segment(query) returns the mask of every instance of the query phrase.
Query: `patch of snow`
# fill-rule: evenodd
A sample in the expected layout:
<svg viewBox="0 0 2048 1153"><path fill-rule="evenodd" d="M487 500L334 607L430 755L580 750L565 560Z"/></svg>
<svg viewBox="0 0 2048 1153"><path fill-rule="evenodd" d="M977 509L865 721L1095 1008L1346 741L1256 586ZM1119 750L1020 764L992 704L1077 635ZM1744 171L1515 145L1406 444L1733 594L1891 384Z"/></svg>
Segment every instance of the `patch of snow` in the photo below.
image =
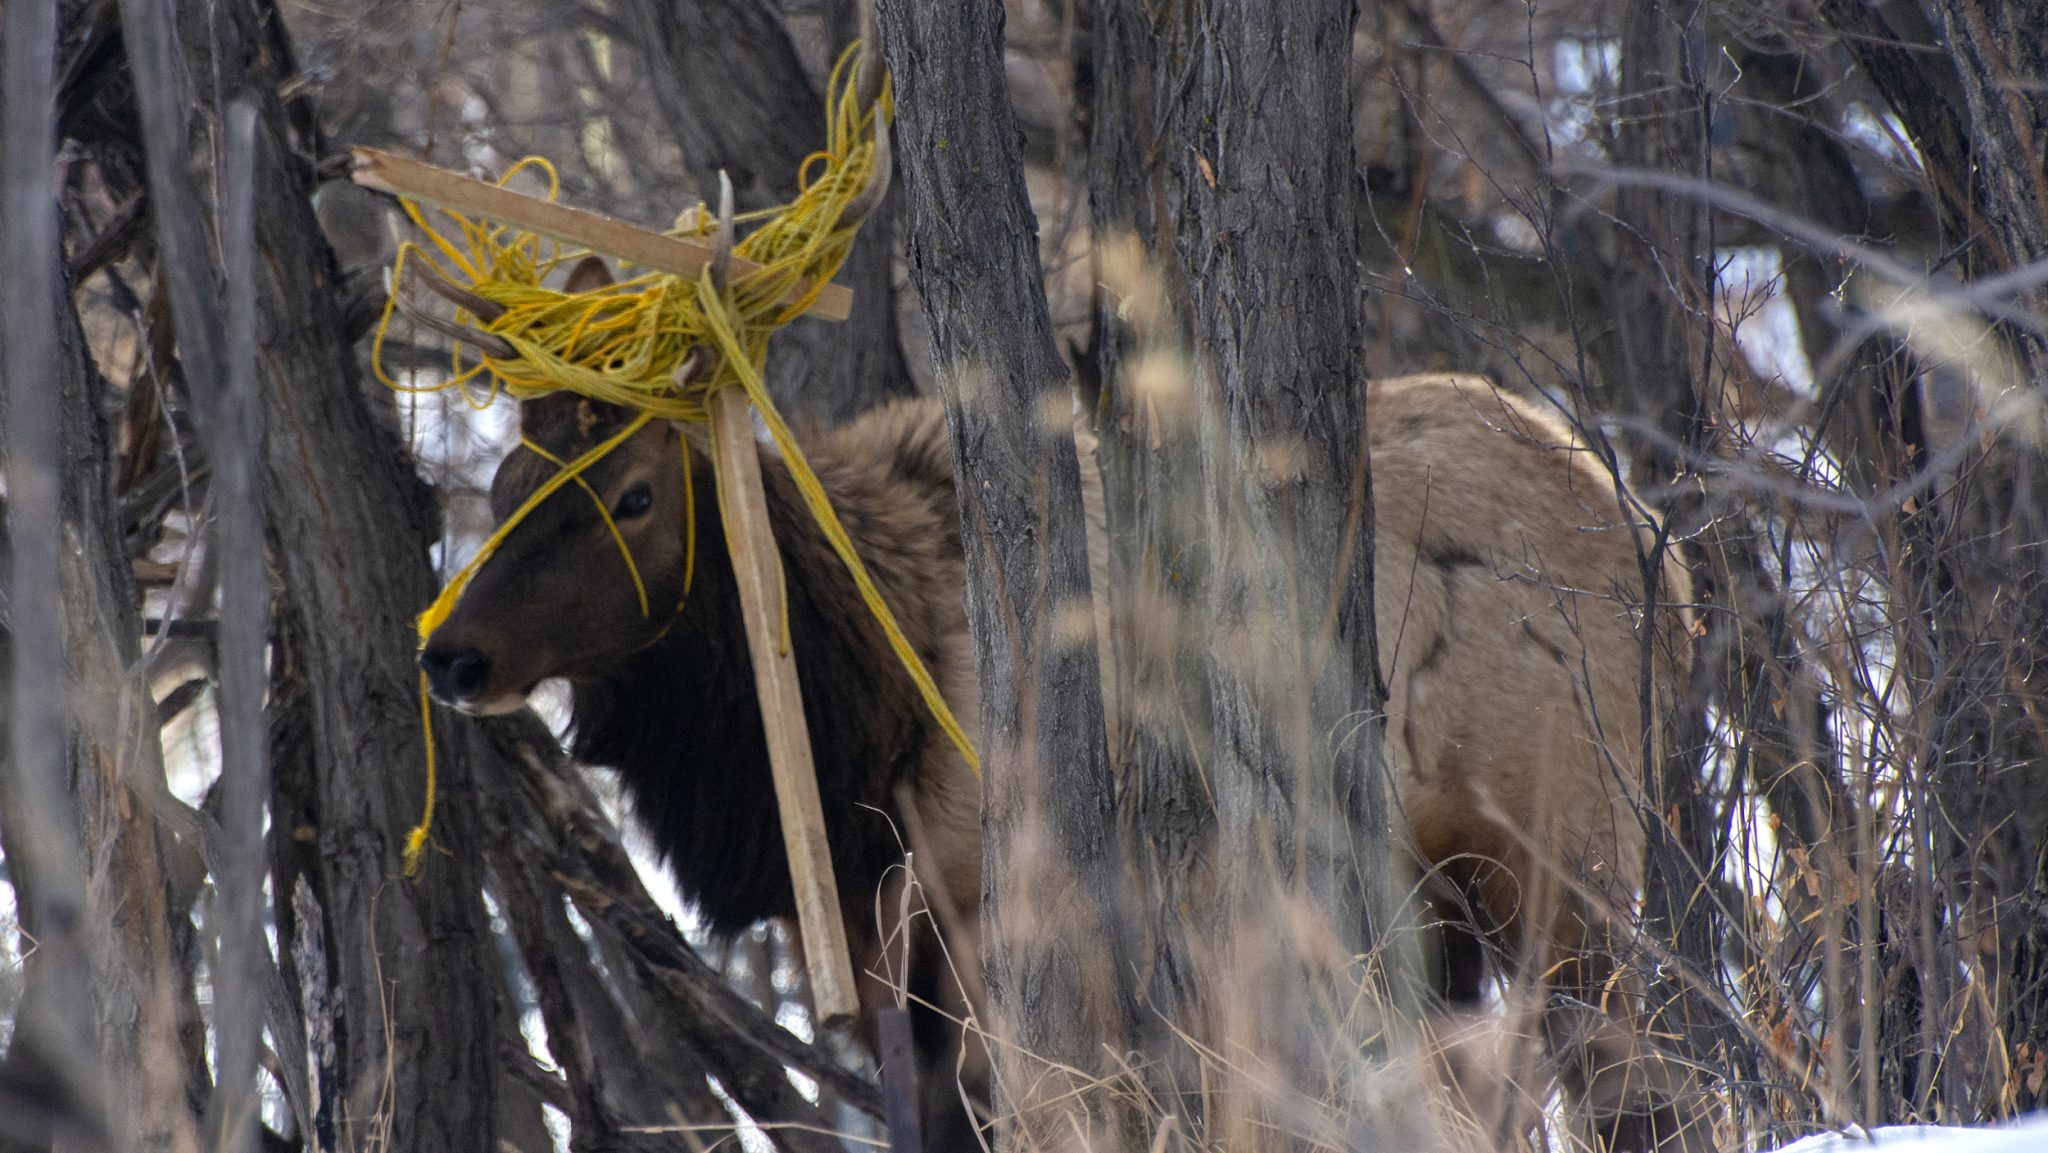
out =
<svg viewBox="0 0 2048 1153"><path fill-rule="evenodd" d="M2048 1150L2048 1112L1997 1128L1967 1128L1927 1125L1882 1126L1868 1131L1859 1129L1849 1133L1825 1133L1807 1137L1781 1148L1777 1153L1846 1153L1879 1146L1893 1153L2041 1153Z"/></svg>

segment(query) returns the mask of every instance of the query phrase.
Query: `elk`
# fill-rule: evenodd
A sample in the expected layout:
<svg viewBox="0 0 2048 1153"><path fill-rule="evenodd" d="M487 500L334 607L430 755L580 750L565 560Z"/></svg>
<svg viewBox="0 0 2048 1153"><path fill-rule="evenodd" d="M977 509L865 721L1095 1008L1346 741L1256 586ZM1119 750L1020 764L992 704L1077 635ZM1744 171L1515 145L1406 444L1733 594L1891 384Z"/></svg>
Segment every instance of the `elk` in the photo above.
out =
<svg viewBox="0 0 2048 1153"><path fill-rule="evenodd" d="M1645 652L1660 697L1684 676L1684 571L1666 563L1655 576L1661 646L1645 648L1645 525L1564 424L1475 377L1431 376L1374 381L1368 395L1381 661L1390 695L1386 738L1397 807L1445 930L1434 982L1447 1004L1477 1004L1489 946L1556 992L1544 1028L1563 1082L1612 1149L1680 1148L1692 1126L1669 1100L1681 1076L1662 1068L1622 995L1609 997L1619 930L1642 882L1641 765L1658 738L1640 719ZM753 679L707 455L694 436L657 421L583 474L592 492L564 486L506 537L420 655L436 697L478 715L519 708L538 681L561 677L572 689L573 752L583 763L616 768L636 815L714 934L795 913ZM764 480L786 576L789 622L848 934L863 981L863 1039L898 981L912 998L927 1149L976 1148L963 1097L987 1100L987 1055L951 1022L977 1007L981 785L934 722L771 452L762 454ZM937 402L904 400L807 439L804 450L904 630L964 724L978 715L975 663L964 615L964 567L949 440ZM628 413L561 393L522 404L523 436L562 461L616 433ZM555 465L522 447L505 458L491 486L493 511L502 519L553 473ZM907 847L930 904L904 952L896 923ZM651 609L646 614L592 495L605 504L636 561ZM685 493L694 493L698 529L693 584L684 597Z"/></svg>
<svg viewBox="0 0 2048 1153"><path fill-rule="evenodd" d="M1375 614L1388 701L1385 737L1397 818L1404 822L1440 927L1435 986L1449 1006L1477 1006L1489 950L1510 975L1537 978L1543 1039L1596 1149L1623 1150L1709 1148L1690 1075L1646 1041L1636 981L1617 961L1645 872L1643 767L1659 752L1659 722L1690 672L1690 579L1675 559L1661 558L1647 524L1591 450L1562 421L1474 376L1424 375L1374 381L1368 388L1367 417L1375 517ZM1520 1128L1532 1119L1506 1106L1503 1128Z"/></svg>
<svg viewBox="0 0 2048 1153"><path fill-rule="evenodd" d="M571 686L571 752L582 763L616 769L635 815L711 934L727 938L769 918L793 922L796 906L735 579L726 549L708 446L664 422L652 423L583 475L607 506L644 582L648 613L591 498L574 485L541 504L506 538L423 648L419 659L438 700L473 715L517 710L540 680L562 678ZM979 999L980 781L940 728L814 521L780 458L762 454L763 485L783 564L788 621L845 927L860 985L859 1037L874 1050L876 1013L907 993L919 1066L921 1129L931 1150L978 1148L961 1095L987 1100L985 1054L963 1042L959 1024ZM935 407L903 401L808 442L805 452L907 638L971 736L976 709L974 659L962 607L963 563L947 433ZM521 404L522 438L565 461L619 432L632 414L603 403L560 393ZM555 465L522 446L502 462L491 484L491 507L501 521L554 473ZM922 913L900 924L907 849L912 852ZM695 498L696 553L686 596L685 492Z"/></svg>

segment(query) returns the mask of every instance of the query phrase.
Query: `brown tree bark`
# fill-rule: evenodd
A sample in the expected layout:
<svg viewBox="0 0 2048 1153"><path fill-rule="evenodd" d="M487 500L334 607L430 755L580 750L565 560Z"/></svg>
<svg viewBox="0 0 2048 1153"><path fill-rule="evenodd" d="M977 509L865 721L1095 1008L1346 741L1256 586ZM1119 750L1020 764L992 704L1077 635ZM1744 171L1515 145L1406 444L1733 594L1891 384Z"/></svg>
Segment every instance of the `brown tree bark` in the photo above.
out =
<svg viewBox="0 0 2048 1153"><path fill-rule="evenodd" d="M1980 289L2004 274L2031 272L2031 279L2007 287L1990 311L2015 317L1998 328L2000 351L1968 366L1977 410L1992 421L1925 508L1915 514L1916 560L1928 566L1918 590L1932 625L1927 671L1934 680L1929 776L1940 815L1929 826L1937 856L1954 861L1963 886L1954 925L1965 964L1982 964L1991 974L1989 1006L1970 1031L1981 1042L1942 1068L1949 1100L1974 1100L1984 1113L2028 1110L2048 1103L2048 1086L2016 1072L2048 1051L2048 729L2041 718L2048 715L2048 454L2041 449L2048 422L2048 294L2039 275L2048 265L2048 42L2038 5L2019 0L1940 0L1934 7L1967 100L1971 185L1984 227L1973 281Z"/></svg>
<svg viewBox="0 0 2048 1153"><path fill-rule="evenodd" d="M227 99L244 92L255 105L255 326L265 441L262 465L268 524L311 704L310 798L276 807L306 812L306 826L291 830L318 843L309 873L275 876L274 893L287 894L305 874L325 915L326 970L334 987L316 1000L335 1006L333 1095L348 1107L334 1119L344 1142L383 1140L400 1149L493 1151L496 955L483 922L473 812L462 804L442 805L428 869L417 882L400 879L398 853L419 809L424 774L411 620L435 588L425 549L436 519L388 422L374 415L343 325L335 263L310 209L319 140L277 95L292 74L291 51L273 7L259 0L187 11L176 29L162 0L131 0L123 6L125 42L135 70L160 238L177 291L173 312L222 293L188 168L186 118L201 110L201 124L223 124ZM465 742L447 741L438 760L442 796L460 798L472 789ZM207 341L180 341L188 377L220 372L218 361L196 367Z"/></svg>
<svg viewBox="0 0 2048 1153"><path fill-rule="evenodd" d="M160 827L146 792L163 790L164 771L140 661L138 598L112 511L106 435L100 414L106 389L87 362L76 316L67 306L62 322L67 363L64 375L65 523L67 538L81 547L66 550L62 588L73 691L72 790L84 834L93 925L93 972L102 1057L117 1125L142 1149L197 1152L199 1136L188 1110L187 1066L179 1047L182 1001L175 985L165 844L171 835Z"/></svg>
<svg viewBox="0 0 2048 1153"><path fill-rule="evenodd" d="M2048 785L2042 673L2048 659L2048 458L2041 450L2039 395L2048 381L2048 296L2034 276L1976 302L1994 317L2007 317L1989 354L1952 367L1967 379L1966 428L1941 435L1921 379L1901 380L1882 431L1893 439L1876 464L1886 477L1917 478L1921 492L1891 523L1903 539L1893 577L1902 620L1915 625L1907 651L1921 723L1914 830L1917 916L1895 930L1914 938L1909 963L1918 986L1921 1026L1893 1061L1916 1112L1940 1102L1978 1116L2041 1107L2048 1091L2019 1072L2048 1049ZM1819 6L1909 132L1936 197L1944 249L1955 245L1967 283L1979 288L2048 262L2048 101L2039 88L2048 63L2037 6L1998 0L1942 0L1930 26L1913 6L1828 2ZM1990 996L1966 996L1955 975L1959 966L1982 966Z"/></svg>
<svg viewBox="0 0 2048 1153"><path fill-rule="evenodd" d="M50 1140L196 1151L177 1037L181 1002L171 985L165 867L158 831L135 787L164 787L148 694L137 676L137 601L114 515L102 412L105 386L91 366L64 276L54 175L52 6L26 4L9 8L5 147L5 247L15 258L0 335L6 383L8 542L15 561L8 589L7 727L15 742L0 779L0 824L24 929L36 945L0 1095L20 1094L1 1112L25 1123L0 1139L43 1145Z"/></svg>
<svg viewBox="0 0 2048 1153"><path fill-rule="evenodd" d="M1634 483L1650 491L1691 469L1690 457L1708 447L1704 396L1716 374L1711 358L1724 347L1714 340L1711 213L1703 200L1685 191L1624 186L1615 197L1611 290L1605 297L1612 328L1596 346L1606 370L1606 404L1632 418L1642 432L1627 441ZM1707 78L1706 10L1697 0L1659 1L1630 5L1622 33L1617 152L1624 165L1709 179L1712 169L1707 140L1713 110ZM1650 860L1644 897L1644 929L1699 972L1711 972L1715 956L1713 902L1705 897L1716 874L1715 814L1699 781L1704 709L1695 707L1669 738L1662 760L1642 766L1654 815L1645 814ZM1685 1004L1682 983L1658 990L1697 1052L1714 1053L1714 1019L1702 1005ZM1641 715L1623 720L1647 729L1663 721L1646 694ZM1688 528L1702 517L1696 504L1669 512Z"/></svg>
<svg viewBox="0 0 2048 1153"><path fill-rule="evenodd" d="M988 992L1002 1044L990 1046L998 1063L999 1111L1017 1110L1014 1139L1031 1148L1064 1148L1084 1135L1105 1148L1143 1148L1128 1102L1115 1093L1090 1091L1090 1078L1114 1075L1104 1056L1124 1051L1131 1009L1119 901L1114 798L1104 739L1078 469L1070 429L1073 396L1054 344L1013 115L1002 82L1002 7L991 0L887 0L878 10L898 106L897 136L908 212L912 276L932 332L934 360L951 430L967 557L969 621L980 656L980 746L984 762L984 955Z"/></svg>
<svg viewBox="0 0 2048 1153"><path fill-rule="evenodd" d="M1104 302L1098 321L1101 451L1110 534L1120 823L1132 831L1132 909L1145 910L1140 963L1150 1087L1166 1109L1207 1139L1242 1148L1285 1144L1264 1127L1292 1108L1271 1092L1208 1096L1199 1063L1170 1030L1243 1054L1264 1075L1349 1117L1343 1084L1359 1051L1333 1002L1357 996L1356 978L1301 934L1311 924L1347 959L1370 952L1387 923L1386 810L1378 717L1383 706L1373 626L1370 488L1363 448L1364 381L1349 93L1351 10L1344 4L1263 1L1174 8L1119 2L1098 7L1090 189ZM1295 1114L1281 1128L1312 1124Z"/></svg>
<svg viewBox="0 0 2048 1153"><path fill-rule="evenodd" d="M551 1054L563 1071L573 1149L684 1149L715 1144L730 1116L709 1090L707 1072L758 1122L814 1127L770 1130L776 1147L825 1153L838 1145L823 1133L833 1122L797 1094L784 1074L785 1061L867 1108L876 1109L872 1090L801 1043L725 986L722 977L693 955L640 886L636 872L584 782L537 718L524 716L491 721L480 732L489 754L484 764L486 838L496 894L537 991ZM572 898L592 928L593 943L573 931L561 901ZM703 1127L691 1134L632 1131L678 1124ZM606 973L593 962L592 943L602 951Z"/></svg>
<svg viewBox="0 0 2048 1153"><path fill-rule="evenodd" d="M21 266L0 291L0 383L5 385L8 544L7 757L0 783L0 826L22 929L45 945L26 968L23 996L0 1087L5 1100L38 1106L17 1109L26 1132L14 1138L26 1147L46 1146L60 1134L91 1145L108 1142L108 1115L88 1010L92 1000L86 936L89 923L84 852L67 790L64 628L61 613L61 393L68 374L58 319L60 239L50 159L56 147L49 98L54 89L56 5L24 2L6 8L0 115L0 238Z"/></svg>

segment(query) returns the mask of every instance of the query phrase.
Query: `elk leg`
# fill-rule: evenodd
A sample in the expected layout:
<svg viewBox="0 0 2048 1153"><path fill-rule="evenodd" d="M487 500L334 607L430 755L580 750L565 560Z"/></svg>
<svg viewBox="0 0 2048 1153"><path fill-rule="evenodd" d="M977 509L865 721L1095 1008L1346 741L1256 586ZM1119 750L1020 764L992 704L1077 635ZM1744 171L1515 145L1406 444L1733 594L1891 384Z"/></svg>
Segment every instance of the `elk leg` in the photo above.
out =
<svg viewBox="0 0 2048 1153"><path fill-rule="evenodd" d="M1520 901L1512 867L1468 848L1434 868L1424 901L1433 920L1431 938L1434 987L1446 1010L1431 1025L1433 1051L1454 1101L1491 1136L1485 1146L1504 1150L1529 1147L1528 1138L1540 1125L1543 1102L1550 1092L1552 1073L1533 1037L1517 1034L1511 1019L1482 1009L1488 957L1514 959L1512 916ZM1487 846L1498 851L1497 840Z"/></svg>
<svg viewBox="0 0 2048 1153"><path fill-rule="evenodd" d="M929 918L920 918L920 928L913 946L909 988L912 1026L919 1062L920 1117L924 1149L931 1151L973 1151L982 1147L971 1102L987 1102L989 1094L989 1062L981 1039L963 1035L962 1021L970 1018L973 1011L951 956L941 948ZM955 939L948 942L954 949L975 944Z"/></svg>
<svg viewBox="0 0 2048 1153"><path fill-rule="evenodd" d="M848 923L848 938L861 969L861 1007L856 1036L871 1053L880 1054L876 1022L881 1010L898 1005L899 990L908 1012L918 1091L917 1112L922 1148L927 1153L971 1153L983 1147L971 1102L987 1103L990 1090L990 1067L985 1046L978 1037L964 1037L961 1022L974 1016L974 995L961 978L973 979L979 946L972 923L948 925L942 947L940 922L948 919L925 903L928 887L906 894L905 874L899 869L882 885L874 903L874 925Z"/></svg>
<svg viewBox="0 0 2048 1153"><path fill-rule="evenodd" d="M1482 999L1490 922L1470 868L1460 861L1435 869L1425 885L1424 908L1428 929L1424 942L1430 990L1444 1006L1453 1009L1477 1009Z"/></svg>
<svg viewBox="0 0 2048 1153"><path fill-rule="evenodd" d="M1689 1072L1640 1034L1614 1017L1577 1001L1559 998L1545 1014L1545 1035L1557 1063L1559 1079L1572 1101L1592 1148L1618 1153L1682 1153L1712 1149L1710 1118L1704 1110L1699 1087Z"/></svg>
<svg viewBox="0 0 2048 1153"><path fill-rule="evenodd" d="M1583 899L1575 896L1562 902L1551 922L1549 994L1543 1017L1543 1034L1561 1083L1593 1148L1615 1153L1687 1153L1714 1148L1699 1086L1691 1072L1648 1039L1640 980L1620 967L1610 932L1596 927L1596 916Z"/></svg>

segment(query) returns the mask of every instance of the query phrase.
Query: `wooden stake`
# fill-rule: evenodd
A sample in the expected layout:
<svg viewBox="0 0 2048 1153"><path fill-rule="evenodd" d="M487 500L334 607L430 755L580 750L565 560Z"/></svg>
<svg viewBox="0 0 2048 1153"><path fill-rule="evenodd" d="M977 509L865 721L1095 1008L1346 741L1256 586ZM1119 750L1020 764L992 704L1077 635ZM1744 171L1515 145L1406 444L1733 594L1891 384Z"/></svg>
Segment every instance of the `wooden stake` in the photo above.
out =
<svg viewBox="0 0 2048 1153"><path fill-rule="evenodd" d="M355 167L351 177L357 184L525 229L573 245L586 247L648 268L694 278L712 262L716 248L713 242L652 232L602 215L537 198L373 148L352 148ZM849 316L854 293L842 285L826 284L806 314L842 322ZM732 275L744 276L761 269L759 265L734 255L731 259ZM783 296L786 303L796 303L809 287L800 283Z"/></svg>
<svg viewBox="0 0 2048 1153"><path fill-rule="evenodd" d="M822 1024L833 1028L851 1020L858 1011L858 998L837 892L794 658L782 645L780 562L768 515L749 401L743 389L729 386L712 393L709 403L726 538L737 580L776 788L816 1013Z"/></svg>

